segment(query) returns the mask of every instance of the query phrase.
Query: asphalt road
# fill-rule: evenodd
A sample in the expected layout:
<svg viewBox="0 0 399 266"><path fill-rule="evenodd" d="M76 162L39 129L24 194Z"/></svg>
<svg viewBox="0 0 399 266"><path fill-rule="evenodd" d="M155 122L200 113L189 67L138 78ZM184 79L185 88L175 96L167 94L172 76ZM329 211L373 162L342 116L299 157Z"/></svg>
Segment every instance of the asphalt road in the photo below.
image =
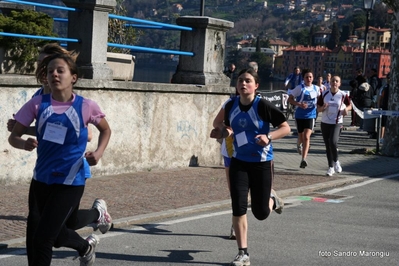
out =
<svg viewBox="0 0 399 266"><path fill-rule="evenodd" d="M399 233L398 223L399 219L397 189L399 176L388 178L373 178L361 183L309 195L303 195L286 198L287 205L282 215L273 214L265 221L257 221L249 212L249 250L251 258L251 265L327 265L351 265L355 266L384 265L399 265L398 237ZM160 221L124 229L118 229L101 236L95 265L228 265L237 252L236 241L227 239L231 220L230 209L222 209L210 212ZM23 248L12 248L1 251L0 265L26 265L26 256ZM76 252L66 249L55 250L52 265L78 265L80 261L72 260Z"/></svg>

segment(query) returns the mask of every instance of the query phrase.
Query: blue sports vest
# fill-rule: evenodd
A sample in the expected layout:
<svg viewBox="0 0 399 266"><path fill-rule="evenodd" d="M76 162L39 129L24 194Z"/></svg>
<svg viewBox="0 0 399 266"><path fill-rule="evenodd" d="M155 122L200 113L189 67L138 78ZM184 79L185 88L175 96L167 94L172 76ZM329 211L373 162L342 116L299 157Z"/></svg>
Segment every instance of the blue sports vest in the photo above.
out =
<svg viewBox="0 0 399 266"><path fill-rule="evenodd" d="M84 160L85 176L86 178L90 178L91 176L91 172L90 167L85 157ZM42 87L41 87L33 94L32 98L36 97L37 96L43 95L44 91L43 85Z"/></svg>
<svg viewBox="0 0 399 266"><path fill-rule="evenodd" d="M316 111L317 95L318 91L315 85L313 85L313 88L316 94L316 97L312 99L309 91L305 90L305 88L304 84L300 85L302 86L301 93L296 99L297 102L305 102L308 104L308 108L304 109L297 107L295 113L295 118L298 119L309 119L316 118L316 114L317 110Z"/></svg>
<svg viewBox="0 0 399 266"><path fill-rule="evenodd" d="M82 109L83 97L76 95L73 104L62 114L55 114L51 102L50 94L42 95L42 101L39 107L36 123L36 133L39 144L37 148L38 159L37 159L33 178L38 181L48 184L61 184L79 186L85 184L85 180L84 155L87 143L88 131L84 124L82 114ZM49 123L65 127L66 131L64 143L60 144L46 140L43 138Z"/></svg>
<svg viewBox="0 0 399 266"><path fill-rule="evenodd" d="M257 113L259 103L261 99L260 97L255 97L254 101L248 112L241 112L239 105L239 97L237 97L233 100L234 102L229 114L229 121L234 133L234 150L233 157L246 162L261 162L273 160L273 151L271 143L265 147L264 147L256 143L255 136L259 134L268 134L270 130L270 123L262 121ZM242 135L243 133L248 143L238 146L238 139L241 133Z"/></svg>
<svg viewBox="0 0 399 266"><path fill-rule="evenodd" d="M43 94L44 90L43 86L39 88L32 96L33 99L35 97Z"/></svg>

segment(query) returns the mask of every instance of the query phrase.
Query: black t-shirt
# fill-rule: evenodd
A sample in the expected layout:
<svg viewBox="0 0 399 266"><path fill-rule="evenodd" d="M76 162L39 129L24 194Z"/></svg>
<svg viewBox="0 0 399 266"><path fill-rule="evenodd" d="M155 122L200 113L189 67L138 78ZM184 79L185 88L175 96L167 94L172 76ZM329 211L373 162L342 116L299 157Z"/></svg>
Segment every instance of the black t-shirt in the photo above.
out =
<svg viewBox="0 0 399 266"><path fill-rule="evenodd" d="M257 113L262 120L262 121L272 123L273 127L277 127L283 123L287 121L283 113L276 107L271 103L264 99L260 99L260 101L258 104L258 108ZM225 114L224 121L226 126L230 126L229 115L234 103L236 99L235 97L234 99L226 104L225 109ZM247 105L242 105L240 101L239 103L239 107L241 111L241 112L245 112L249 111L252 106L253 102L251 104Z"/></svg>

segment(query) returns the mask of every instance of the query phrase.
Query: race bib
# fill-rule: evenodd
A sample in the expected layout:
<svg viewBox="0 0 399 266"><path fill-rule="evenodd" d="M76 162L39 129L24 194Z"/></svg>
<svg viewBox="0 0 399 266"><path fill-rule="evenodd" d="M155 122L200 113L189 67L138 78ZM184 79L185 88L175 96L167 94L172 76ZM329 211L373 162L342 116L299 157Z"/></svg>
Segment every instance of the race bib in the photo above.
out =
<svg viewBox="0 0 399 266"><path fill-rule="evenodd" d="M338 112L338 104L334 102L329 102L328 109L328 114L331 115L336 115Z"/></svg>
<svg viewBox="0 0 399 266"><path fill-rule="evenodd" d="M310 98L313 99L317 97L317 92L313 90L309 92Z"/></svg>
<svg viewBox="0 0 399 266"><path fill-rule="evenodd" d="M237 143L238 147L240 147L248 143L248 141L246 136L245 131L242 132L236 135L235 136Z"/></svg>
<svg viewBox="0 0 399 266"><path fill-rule="evenodd" d="M47 123L45 133L44 131L43 139L45 140L59 144L64 144L65 139L67 131L67 128L61 125L56 124L52 123Z"/></svg>

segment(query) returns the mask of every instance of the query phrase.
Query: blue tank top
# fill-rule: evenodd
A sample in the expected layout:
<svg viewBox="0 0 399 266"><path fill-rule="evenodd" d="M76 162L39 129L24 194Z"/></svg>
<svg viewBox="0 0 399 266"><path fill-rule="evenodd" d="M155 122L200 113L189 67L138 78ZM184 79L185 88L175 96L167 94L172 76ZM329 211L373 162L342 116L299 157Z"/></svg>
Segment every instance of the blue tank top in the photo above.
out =
<svg viewBox="0 0 399 266"><path fill-rule="evenodd" d="M83 97L76 95L74 102L64 113L60 114L55 113L51 104L50 94L42 95L42 101L39 107L36 123L36 133L39 144L37 148L38 159L37 159L33 178L38 181L48 184L63 184L67 185L80 186L85 184L86 175L84 157L88 135L88 130L83 121L82 110ZM56 132L56 135L62 137L52 138L51 132Z"/></svg>
<svg viewBox="0 0 399 266"><path fill-rule="evenodd" d="M32 98L37 97L35 96L43 95L44 91L44 90L43 86L39 88L32 96Z"/></svg>
<svg viewBox="0 0 399 266"><path fill-rule="evenodd" d="M87 178L91 178L91 173L90 166L87 161L85 157L84 159L85 176ZM39 88L32 96L32 98L33 98L37 96L43 95L44 91L44 90L43 86Z"/></svg>
<svg viewBox="0 0 399 266"><path fill-rule="evenodd" d="M273 160L273 152L272 143L264 147L256 143L255 136L259 134L268 134L270 130L270 123L262 121L257 112L259 103L261 99L260 97L255 97L252 105L248 112L241 112L239 105L239 96L233 99L234 103L229 114L229 121L234 133L234 150L233 157L246 162L261 162Z"/></svg>
<svg viewBox="0 0 399 266"><path fill-rule="evenodd" d="M296 99L297 102L305 102L309 105L308 106L305 110L299 107L295 108L296 109L295 114L295 118L298 119L309 119L316 118L316 114L317 110L316 111L317 95L318 91L315 85L313 85L314 92L314 96L312 99L311 92L307 90L306 91L304 84L301 84L302 88L301 93Z"/></svg>

